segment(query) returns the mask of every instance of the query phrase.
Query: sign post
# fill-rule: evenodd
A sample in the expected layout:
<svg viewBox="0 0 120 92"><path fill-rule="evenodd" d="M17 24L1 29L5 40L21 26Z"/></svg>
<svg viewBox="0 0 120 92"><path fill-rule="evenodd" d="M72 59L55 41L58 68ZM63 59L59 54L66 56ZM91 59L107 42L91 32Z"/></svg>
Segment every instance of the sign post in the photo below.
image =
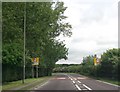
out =
<svg viewBox="0 0 120 92"><path fill-rule="evenodd" d="M36 78L38 78L38 68L39 62L39 58L37 56L36 61L37 61L36 70Z"/></svg>
<svg viewBox="0 0 120 92"><path fill-rule="evenodd" d="M39 58L37 57L38 58L33 58L31 59L33 63L32 66L32 76L34 79L34 66L36 66L36 78L38 78L38 68L39 62Z"/></svg>
<svg viewBox="0 0 120 92"><path fill-rule="evenodd" d="M99 64L100 64L100 60L101 59L97 58L96 54L94 57L94 64L95 66Z"/></svg>
<svg viewBox="0 0 120 92"><path fill-rule="evenodd" d="M95 54L94 59L94 64L96 67L97 63L97 56Z"/></svg>
<svg viewBox="0 0 120 92"><path fill-rule="evenodd" d="M34 66L32 64L32 78L34 78Z"/></svg>

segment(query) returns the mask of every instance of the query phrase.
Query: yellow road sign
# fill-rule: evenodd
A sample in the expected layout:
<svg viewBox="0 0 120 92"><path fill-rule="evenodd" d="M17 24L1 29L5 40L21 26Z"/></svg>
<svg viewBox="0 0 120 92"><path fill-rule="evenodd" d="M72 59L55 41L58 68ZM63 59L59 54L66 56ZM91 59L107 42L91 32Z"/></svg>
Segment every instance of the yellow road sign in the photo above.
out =
<svg viewBox="0 0 120 92"><path fill-rule="evenodd" d="M39 62L39 58L37 56L36 61L37 62Z"/></svg>
<svg viewBox="0 0 120 92"><path fill-rule="evenodd" d="M94 57L94 65L97 65L97 59L98 58Z"/></svg>
<svg viewBox="0 0 120 92"><path fill-rule="evenodd" d="M39 65L39 58L38 57L36 58L31 58L31 61L34 63L31 65Z"/></svg>

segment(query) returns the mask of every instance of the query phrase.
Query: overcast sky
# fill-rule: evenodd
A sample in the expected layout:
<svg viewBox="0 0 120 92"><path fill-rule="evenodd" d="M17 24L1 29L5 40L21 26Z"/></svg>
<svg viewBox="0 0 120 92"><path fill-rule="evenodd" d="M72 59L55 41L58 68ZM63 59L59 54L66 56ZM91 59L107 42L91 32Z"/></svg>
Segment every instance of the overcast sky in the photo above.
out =
<svg viewBox="0 0 120 92"><path fill-rule="evenodd" d="M118 0L60 0L63 1L68 8L67 9L64 14L68 17L66 21L70 23L71 24L73 28L71 30L73 34L72 37L69 38L61 36L59 37L61 40L65 40L66 47L70 48L69 49L68 60L60 60L56 63L59 64L78 64L82 62L83 57L96 54L100 57L100 55L108 49L114 48L118 48Z"/></svg>

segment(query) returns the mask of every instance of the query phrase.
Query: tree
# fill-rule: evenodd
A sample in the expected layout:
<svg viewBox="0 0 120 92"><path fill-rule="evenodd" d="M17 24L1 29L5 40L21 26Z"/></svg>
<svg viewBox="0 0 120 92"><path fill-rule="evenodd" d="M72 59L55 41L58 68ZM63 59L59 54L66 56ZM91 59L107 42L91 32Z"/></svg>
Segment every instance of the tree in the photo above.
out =
<svg viewBox="0 0 120 92"><path fill-rule="evenodd" d="M67 59L68 50L65 46L65 45L62 41L60 42L55 38L62 34L65 36L71 36L72 34L70 30L71 29L71 25L68 23L62 21L68 17L64 16L64 12L66 9L63 2L55 2L57 3L49 2L27 2L26 5L26 45L26 68L31 66L31 62L30 58L35 57L39 57L40 59L40 63L39 67L48 68L48 72L51 74L52 69L54 68L55 62L62 58ZM3 53L3 64L13 65L17 67L18 66L22 66L23 58L23 47L24 43L23 39L24 29L23 31L24 23L24 12L25 4L24 2L18 3L20 2L13 3L12 1L11 3L5 2L7 3L3 3L3 15L2 13L3 19ZM30 71L30 69L27 70Z"/></svg>
<svg viewBox="0 0 120 92"><path fill-rule="evenodd" d="M111 77L115 78L113 77L118 77L118 67L120 62L119 61L120 56L119 52L120 54L120 49L111 49L109 50L108 50L102 54L101 59L102 63L101 61L101 74L104 76Z"/></svg>

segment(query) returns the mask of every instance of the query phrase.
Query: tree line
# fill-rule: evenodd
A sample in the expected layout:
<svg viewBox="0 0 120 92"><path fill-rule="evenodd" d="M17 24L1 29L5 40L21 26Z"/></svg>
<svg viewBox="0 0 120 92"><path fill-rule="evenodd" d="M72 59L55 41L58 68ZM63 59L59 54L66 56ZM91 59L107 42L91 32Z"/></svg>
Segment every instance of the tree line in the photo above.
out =
<svg viewBox="0 0 120 92"><path fill-rule="evenodd" d="M56 67L52 70L55 72L67 72L78 73L89 76L104 78L108 78L116 80L118 80L119 82L120 78L120 72L119 74L120 68L119 69L120 65L120 48L117 49L115 48L111 49L108 50L102 54L100 59L101 59L99 64L95 66L94 63L94 55L90 55L83 58L83 62L81 64L69 65L56 65Z"/></svg>
<svg viewBox="0 0 120 92"><path fill-rule="evenodd" d="M63 2L13 2L3 2L2 5L2 79L3 83L6 82L23 79L22 78L23 74L22 72L23 66L24 44L25 46L25 56L26 74L26 78L28 78L32 77L32 72L31 74L32 69L32 65L31 58L39 57L40 59L40 63L38 67L39 76L47 76L51 75L51 74L56 62L61 59L67 59L68 50L63 42L63 41L56 40L56 36L57 37L62 34L63 35L69 37L73 34L72 33L70 29L72 28L70 24L64 21L64 20L68 17L64 16L64 11L68 8L66 7L65 7ZM25 25L25 45L24 42L24 22L26 22ZM26 16L26 20L24 20L25 18ZM36 69L33 70L36 71Z"/></svg>

